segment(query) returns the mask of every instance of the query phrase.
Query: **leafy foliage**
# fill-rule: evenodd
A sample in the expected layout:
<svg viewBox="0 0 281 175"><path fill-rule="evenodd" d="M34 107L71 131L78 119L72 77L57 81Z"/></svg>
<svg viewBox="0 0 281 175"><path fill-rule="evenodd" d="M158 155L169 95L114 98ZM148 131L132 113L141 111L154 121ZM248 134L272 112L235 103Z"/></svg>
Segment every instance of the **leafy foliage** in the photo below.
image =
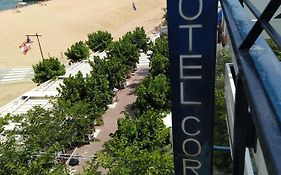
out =
<svg viewBox="0 0 281 175"><path fill-rule="evenodd" d="M54 112L52 111L45 110L39 107L35 107L33 110L29 110L27 114L23 114L16 116L8 116L9 120L16 122L18 126L14 130L10 131L6 131L3 135L6 139L2 142L0 142L0 174L13 174L17 175L28 174L68 174L66 167L56 163L56 156L58 152L62 150L61 146L68 138L65 131L67 131L61 123L62 117L54 115Z"/></svg>
<svg viewBox="0 0 281 175"><path fill-rule="evenodd" d="M149 77L145 78L140 86L138 86L135 92L138 97L136 102L136 106L141 112L146 111L150 109L159 110L166 110L170 107L168 102L170 90L169 84L168 80L165 75L160 74L154 77Z"/></svg>
<svg viewBox="0 0 281 175"><path fill-rule="evenodd" d="M86 79L84 79L82 74L80 71L74 76L69 76L69 77L64 79L63 82L63 84L60 84L60 88L57 89L59 93L59 99L65 99L71 103L74 103L78 101L82 101L86 99L87 98L87 94Z"/></svg>
<svg viewBox="0 0 281 175"><path fill-rule="evenodd" d="M78 62L80 61L88 58L90 54L89 49L86 44L82 41L78 41L80 42L77 42L70 47L72 48L68 48L67 51L66 53L65 51L65 54L70 61L71 62Z"/></svg>
<svg viewBox="0 0 281 175"><path fill-rule="evenodd" d="M225 64L231 62L231 58L230 51L225 49L222 49L218 51L217 56L216 77L215 88L215 110L214 131L214 144L217 145L228 146L229 142L228 139L228 135L225 118L227 115L226 111L226 106L224 96L224 76ZM214 157L214 162L215 166L219 168L219 170L226 172L224 173L229 173L230 169L231 161L230 155L225 153L214 153L215 159Z"/></svg>
<svg viewBox="0 0 281 175"><path fill-rule="evenodd" d="M108 141L105 145L105 150L99 153L97 159L93 160L91 164L96 166L98 165L103 167L109 169L108 174L162 174L172 174L173 162L171 154L166 151L171 149L169 145L169 129L165 128L162 120L162 116L159 111L149 111L136 118L130 117L128 116L118 122L118 128L117 132L113 135L112 139Z"/></svg>
<svg viewBox="0 0 281 175"><path fill-rule="evenodd" d="M91 64L93 69L90 75L84 78L80 72L75 76L64 79L64 84L60 86L59 93L59 97L53 101L54 108L47 110L40 107L36 107L25 114L6 117L19 125L15 130L4 132L3 125L7 125L7 119L0 120L0 128L1 134L4 133L5 139L0 141L0 174L13 174L17 175L26 174L53 174L60 175L69 174L66 167L62 164L58 164L57 153L73 146L79 146L87 142L86 135L92 132L93 122L104 113L107 108L107 104L111 102L113 94L110 90L114 87L120 87L124 81L126 73L130 72L137 64L139 57L139 49L147 49L147 38L143 28L136 28L136 30L128 34L121 40L110 44L108 50L108 56L106 60L96 59ZM126 135L132 140L132 144L128 144L122 151L122 144L115 146L119 148L121 152L116 152L118 155L124 152L121 157L122 161L115 161L122 165L126 165L130 161L128 169L123 166L110 168L112 173L123 174L127 172L147 174L171 174L172 166L172 155L166 150L170 150L169 139L169 130L164 127L161 112L148 111L147 113L135 118L131 117L120 122L120 130L113 139L111 143L118 142L122 143ZM89 57L89 50L85 43L80 41L71 46L65 54L73 63ZM49 66L58 59L50 58L51 64L45 60L42 61L46 64L37 69L46 72L50 68L63 66L64 72L58 71L60 75L65 73L64 66L59 64L54 66ZM104 161L93 161L91 167L84 173L93 174L100 174L96 171L99 166L106 165ZM106 154L100 153L100 160L111 161L116 153L103 157ZM89 42L101 42L97 40L103 38L97 32L95 36L89 36ZM126 132L127 127L137 127L129 136ZM108 143L107 150L114 149L114 144ZM100 49L109 43L109 41L97 46ZM52 73L47 73L47 78L54 77ZM137 163L139 162L141 166L135 169ZM111 43L112 38L107 36Z"/></svg>
<svg viewBox="0 0 281 175"><path fill-rule="evenodd" d="M169 144L169 129L167 129L163 123L162 119L164 115L163 115L158 111L154 111L150 110L139 116L135 117L126 117L118 122L118 129L114 135L112 140L107 143L106 147L112 151L111 147L118 147L118 149L124 147L137 144L140 149L149 149L153 150L159 147L164 147ZM115 139L118 143L122 139L122 143L116 144Z"/></svg>
<svg viewBox="0 0 281 175"><path fill-rule="evenodd" d="M56 58L52 57L48 59L44 59L37 64L35 65L33 65L34 75L34 79L33 77L32 81L38 84L40 84L46 81L57 77L58 76L65 74L65 66L59 62L60 61Z"/></svg>
<svg viewBox="0 0 281 175"><path fill-rule="evenodd" d="M113 57L121 58L123 66L124 65L126 65L126 69L127 71L132 69L132 68L136 66L136 63L138 63L140 54L136 46L130 42L129 42L126 40L120 40L112 43L107 49L107 58L110 59Z"/></svg>
<svg viewBox="0 0 281 175"><path fill-rule="evenodd" d="M62 116L54 116L53 111L49 111L44 109L40 107L36 107L32 110L28 111L28 112L29 113L18 116L18 119L20 119L21 126L18 132L24 138L22 138L26 144L36 146L41 149L47 148L51 146L53 144L60 141L60 140L64 138L59 138L59 136L57 133L63 132L63 127L57 124L64 122Z"/></svg>
<svg viewBox="0 0 281 175"><path fill-rule="evenodd" d="M64 84L60 85L60 89L58 89L60 96L58 100L59 104L63 104L67 106L71 106L76 103L79 102L84 104L85 114L86 115L93 119L93 120L102 115L103 112L107 109L106 105L110 102L112 98L112 94L109 88L109 83L104 74L98 74L94 76L87 76L85 79L80 71L75 77L71 76L68 78L64 79Z"/></svg>
<svg viewBox="0 0 281 175"><path fill-rule="evenodd" d="M106 31L99 31L89 34L88 35L88 39L87 44L91 50L95 52L100 51L101 51L105 50L112 41L113 39L110 33Z"/></svg>
<svg viewBox="0 0 281 175"><path fill-rule="evenodd" d="M272 39L267 39L267 42L275 54L278 59L281 60L281 48L276 45Z"/></svg>
<svg viewBox="0 0 281 175"><path fill-rule="evenodd" d="M145 53L146 52L148 48L149 38L146 36L145 31L143 27L136 27L134 31L126 33L123 37L122 39L131 43L137 47L138 49L142 49Z"/></svg>
<svg viewBox="0 0 281 175"><path fill-rule="evenodd" d="M109 89L113 89L114 87L119 88L120 88L125 81L126 74L127 70L126 71L126 66L123 64L121 59L116 57L112 57L112 58L108 60L106 59L102 60L98 57L96 57L95 56L94 61L91 65L92 67L91 75L94 76L98 74L101 74L106 76L108 81L109 81Z"/></svg>
<svg viewBox="0 0 281 175"><path fill-rule="evenodd" d="M150 64L151 68L150 69L150 74L153 76L160 75L158 74L163 74L167 76L168 76L169 60L168 58L160 54L156 54L152 56Z"/></svg>
<svg viewBox="0 0 281 175"><path fill-rule="evenodd" d="M1 165L0 174L3 175L7 175L14 174L12 175L35 174L58 175L68 175L69 173L67 169L64 165L58 164L55 163L55 157L57 150L55 146L53 146L43 152L39 152L31 145L27 147L23 145L19 145L16 143L15 136L9 136L5 142L0 144L0 167Z"/></svg>
<svg viewBox="0 0 281 175"><path fill-rule="evenodd" d="M4 117L2 118L1 116L0 121L0 132L1 134L4 130L4 126L9 124L8 119L7 121L6 117ZM0 138L0 143L1 141L1 136Z"/></svg>
<svg viewBox="0 0 281 175"><path fill-rule="evenodd" d="M107 104L111 103L113 95L111 91L111 89L109 89L109 83L105 75L94 75L96 76L92 76L88 77L86 82L87 84L87 92L88 92L87 96L87 100L89 104L90 104L92 109L91 110L93 114L93 115L100 116L102 115L107 108Z"/></svg>
<svg viewBox="0 0 281 175"><path fill-rule="evenodd" d="M169 58L168 42L167 36L165 35L164 35L160 37L155 40L155 43L153 47L152 48L153 54L160 54L168 58Z"/></svg>
<svg viewBox="0 0 281 175"><path fill-rule="evenodd" d="M85 169L83 174L100 174L98 171L99 168L104 168L108 170L108 174L117 174L121 175L134 174L142 174L146 175L155 174L167 175L172 174L173 164L173 158L171 152L171 147L169 139L169 129L164 126L162 119L165 114L163 111L169 109L169 89L168 78L161 73L167 73L168 59L162 55L166 53L161 47L164 45L158 44L155 48L156 55L152 59L150 76L144 79L135 92L138 97L135 106L134 115L126 117L118 121L118 130L112 135L112 139L107 142L104 146L105 149L97 154L97 157L92 160L89 164L89 168ZM129 45L136 54L137 52L134 41L130 39L134 33L128 33L123 39L113 43L108 49L108 58L103 61L99 59L95 59L92 74L105 73L109 70L113 72L118 70L116 65L116 69L111 69L110 66L114 67L115 62L109 62L115 59L117 63L120 58L122 64L128 65L128 60L132 60L137 57L137 53L132 59L128 59L129 53L133 53L128 48L123 46ZM129 62L129 66L127 66L127 70L131 68L136 60ZM111 63L108 65L105 63ZM113 77L114 75L109 74Z"/></svg>

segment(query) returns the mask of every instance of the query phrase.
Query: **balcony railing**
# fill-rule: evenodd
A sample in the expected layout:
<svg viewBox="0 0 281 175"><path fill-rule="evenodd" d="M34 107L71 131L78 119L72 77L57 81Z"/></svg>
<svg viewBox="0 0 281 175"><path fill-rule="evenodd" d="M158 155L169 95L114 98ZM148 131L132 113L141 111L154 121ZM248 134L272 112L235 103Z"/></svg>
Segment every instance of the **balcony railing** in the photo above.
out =
<svg viewBox="0 0 281 175"><path fill-rule="evenodd" d="M232 146L233 168L233 174L237 175L246 174L251 174L254 169L249 163L251 150L255 153L254 158L258 160L266 160L263 162L258 162L257 166L266 165L265 172L273 175L281 174L281 69L281 65L276 56L263 38L260 35L264 30L280 48L281 44L281 37L275 29L271 26L269 22L281 4L281 0L271 0L262 12L259 12L253 3L249 0L221 0L223 10L231 43L231 47L233 52L235 65L237 71L230 71L231 66L227 64L227 75L226 90L228 110L229 114L228 123L230 130L230 135ZM244 7L246 5L257 19L255 23L252 22ZM261 169L259 173L263 173ZM263 156L257 158L256 156Z"/></svg>

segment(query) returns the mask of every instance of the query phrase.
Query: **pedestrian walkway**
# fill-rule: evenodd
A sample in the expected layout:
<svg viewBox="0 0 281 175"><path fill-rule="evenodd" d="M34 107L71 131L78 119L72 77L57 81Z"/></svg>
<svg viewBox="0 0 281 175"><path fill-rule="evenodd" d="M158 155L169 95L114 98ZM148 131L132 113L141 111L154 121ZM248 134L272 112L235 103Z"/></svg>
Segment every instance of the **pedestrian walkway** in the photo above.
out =
<svg viewBox="0 0 281 175"><path fill-rule="evenodd" d="M149 68L146 55L142 55L140 58L140 64L137 65L137 70L132 76L129 80L129 86L124 89L118 91L117 93L118 99L117 103L113 108L109 108L103 116L104 125L95 127L99 132L96 138L99 141L95 141L87 145L82 146L75 151L74 155L78 155L82 157L80 161L79 165L72 167L72 172L78 173L83 171L83 166L85 166L87 161L90 161L92 156L97 152L103 149L102 145L111 138L109 135L117 130L117 119L124 117L124 113L130 111L132 105L135 101L137 97L135 96L133 92L142 79L148 74Z"/></svg>
<svg viewBox="0 0 281 175"><path fill-rule="evenodd" d="M15 69L10 69L8 72L4 73L1 75L0 76L0 82L12 82L17 81L30 80L34 75L33 69L31 68L13 68Z"/></svg>
<svg viewBox="0 0 281 175"><path fill-rule="evenodd" d="M144 53L140 53L140 57L138 65L139 67L142 66L149 66L150 60L149 61L149 56L148 56Z"/></svg>

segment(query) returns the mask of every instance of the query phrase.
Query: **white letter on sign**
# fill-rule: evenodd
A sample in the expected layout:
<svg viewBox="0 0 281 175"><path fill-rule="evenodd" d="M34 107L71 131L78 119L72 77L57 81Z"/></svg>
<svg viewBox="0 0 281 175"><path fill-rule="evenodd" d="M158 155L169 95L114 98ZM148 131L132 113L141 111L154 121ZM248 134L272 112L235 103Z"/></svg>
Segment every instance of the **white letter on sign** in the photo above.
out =
<svg viewBox="0 0 281 175"><path fill-rule="evenodd" d="M184 59L198 58L202 58L202 55L180 55L180 78L183 79L202 79L202 76L201 75L185 76L183 70L186 69L202 69L202 66L198 65L193 65L185 66L183 62L184 62Z"/></svg>
<svg viewBox="0 0 281 175"><path fill-rule="evenodd" d="M188 169L192 171L195 175L200 175L195 171L200 168L201 168L201 163L199 161L190 159L183 159L183 175L187 175L187 171ZM186 165L189 164L188 166ZM193 165L196 164L198 165Z"/></svg>
<svg viewBox="0 0 281 175"><path fill-rule="evenodd" d="M198 122L199 124L200 122L201 121L197 118L193 116L190 116L186 117L183 119L181 127L182 127L182 130L186 135L191 136L195 136L200 134L200 130L195 131L197 132L192 133L188 132L185 128L185 123L189 121L187 120L194 120Z"/></svg>
<svg viewBox="0 0 281 175"><path fill-rule="evenodd" d="M203 1L201 0L197 0L199 1L199 5L198 12L197 14L191 17L189 17L185 15L184 14L182 10L182 4L183 0L180 0L179 3L179 11L180 15L183 19L187 20L191 21L189 20L194 20L196 19L201 15L203 7Z"/></svg>
<svg viewBox="0 0 281 175"><path fill-rule="evenodd" d="M191 29L196 28L202 28L202 25L200 24L195 24L193 25L180 25L179 28L188 28L189 30L189 51L192 51L193 39L192 31L194 31Z"/></svg>
<svg viewBox="0 0 281 175"><path fill-rule="evenodd" d="M188 139L184 140L184 141L182 145L183 152L187 155L193 157L198 156L201 152L201 146L199 142L197 140L193 139ZM195 143L197 146L198 151L195 153L194 154L186 152L188 151L186 144L187 146L188 144L189 143Z"/></svg>

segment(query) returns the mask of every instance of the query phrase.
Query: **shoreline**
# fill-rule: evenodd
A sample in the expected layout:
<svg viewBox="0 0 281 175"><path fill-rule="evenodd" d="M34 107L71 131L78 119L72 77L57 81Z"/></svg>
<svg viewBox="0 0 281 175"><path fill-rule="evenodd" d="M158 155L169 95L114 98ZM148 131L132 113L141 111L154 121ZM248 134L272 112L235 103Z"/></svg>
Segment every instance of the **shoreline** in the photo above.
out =
<svg viewBox="0 0 281 175"><path fill-rule="evenodd" d="M27 5L22 7L17 7L17 4L13 4L15 5L13 7L9 7L4 9L0 9L0 15L2 12L9 11L13 11L17 9L19 10L23 8L25 8L29 6L35 5L39 3L43 3L39 1L34 1L32 2L27 2ZM17 3L22 2L23 1L17 1Z"/></svg>

